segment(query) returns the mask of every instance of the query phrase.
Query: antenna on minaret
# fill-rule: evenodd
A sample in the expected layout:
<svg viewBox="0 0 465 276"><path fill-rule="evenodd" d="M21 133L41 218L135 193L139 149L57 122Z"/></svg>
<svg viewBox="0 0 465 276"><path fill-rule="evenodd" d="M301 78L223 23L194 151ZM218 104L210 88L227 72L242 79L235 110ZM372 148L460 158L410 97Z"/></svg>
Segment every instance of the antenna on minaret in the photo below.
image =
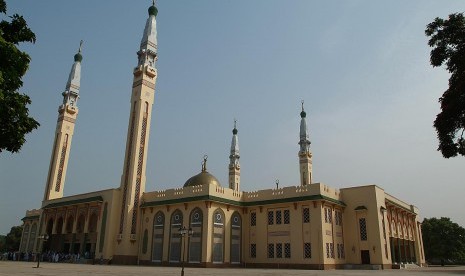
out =
<svg viewBox="0 0 465 276"><path fill-rule="evenodd" d="M276 179L275 184L276 182L276 189L279 189L279 179Z"/></svg>
<svg viewBox="0 0 465 276"><path fill-rule="evenodd" d="M304 100L301 100L302 107L302 111L304 111Z"/></svg>
<svg viewBox="0 0 465 276"><path fill-rule="evenodd" d="M206 162L207 164L208 155L204 155L202 163L202 172L206 172Z"/></svg>
<svg viewBox="0 0 465 276"><path fill-rule="evenodd" d="M80 44L78 52L81 53L82 48L83 40L80 40Z"/></svg>

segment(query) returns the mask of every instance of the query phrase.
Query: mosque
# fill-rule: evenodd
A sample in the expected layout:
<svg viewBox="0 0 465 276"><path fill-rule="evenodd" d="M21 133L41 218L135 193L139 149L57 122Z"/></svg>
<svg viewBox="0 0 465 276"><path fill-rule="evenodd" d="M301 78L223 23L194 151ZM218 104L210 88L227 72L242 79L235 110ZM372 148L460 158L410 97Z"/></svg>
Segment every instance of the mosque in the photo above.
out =
<svg viewBox="0 0 465 276"><path fill-rule="evenodd" d="M240 157L237 128L234 124L231 142L228 185L224 186L207 170L207 157L205 156L200 173L188 179L183 186L161 191L146 192L146 163L157 74L156 62L158 57L156 18L158 11L154 4L148 8L148 16L140 45L137 64L133 71L133 80L124 164L120 185L116 188L63 197L63 193L74 128L79 110L78 105L82 56L81 47L75 57L63 96L63 103L59 106L57 124L43 201L40 209L25 211L20 252L38 252L50 250L67 253L90 252L89 257L113 264L129 264L173 266L222 267L255 267L321 269L368 267L382 269L425 264L421 227L418 208L387 193L383 188L373 185L336 189L321 183L312 183L312 157L304 107L302 102L298 159L301 185L247 192L240 189Z"/></svg>

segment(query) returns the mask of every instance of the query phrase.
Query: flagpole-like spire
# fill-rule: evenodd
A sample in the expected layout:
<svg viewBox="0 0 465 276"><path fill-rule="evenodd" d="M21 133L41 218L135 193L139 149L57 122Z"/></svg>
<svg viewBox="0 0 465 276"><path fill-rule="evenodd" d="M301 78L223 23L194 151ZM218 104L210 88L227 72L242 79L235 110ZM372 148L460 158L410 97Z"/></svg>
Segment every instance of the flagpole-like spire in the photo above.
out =
<svg viewBox="0 0 465 276"><path fill-rule="evenodd" d="M300 113L301 120L300 125L300 137L299 141L300 149L298 154L299 158L299 161L301 185L306 185L312 183L312 154L310 150L310 144L306 121L306 113L304 109L304 102L302 99L301 103L302 105L302 109Z"/></svg>
<svg viewBox="0 0 465 276"><path fill-rule="evenodd" d="M232 131L233 135L231 143L230 153L229 157L230 161L229 166L229 185L231 189L239 191L240 181L240 167L239 158L240 160L239 148L237 124L237 120L235 118L234 120L234 127Z"/></svg>
<svg viewBox="0 0 465 276"><path fill-rule="evenodd" d="M80 83L81 73L81 63L83 58L81 53L82 49L83 40L81 40L79 45L78 52L74 56L74 62L71 69L66 86L65 91L62 93L63 97L63 106L67 104L75 109L77 107L76 103L79 98Z"/></svg>
<svg viewBox="0 0 465 276"><path fill-rule="evenodd" d="M149 7L148 10L149 17L147 18L146 23L142 37L140 45L140 49L137 54L139 58L139 65L149 65L155 68L155 63L157 59L157 36L156 17L158 13L158 10L155 5L155 1L152 1L152 6Z"/></svg>

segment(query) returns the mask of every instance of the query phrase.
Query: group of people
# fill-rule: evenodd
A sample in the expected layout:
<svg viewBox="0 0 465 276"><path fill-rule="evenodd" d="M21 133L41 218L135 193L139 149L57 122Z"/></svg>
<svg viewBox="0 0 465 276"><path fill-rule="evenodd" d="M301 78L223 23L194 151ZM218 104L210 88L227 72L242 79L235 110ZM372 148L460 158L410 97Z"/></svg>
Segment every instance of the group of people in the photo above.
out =
<svg viewBox="0 0 465 276"><path fill-rule="evenodd" d="M87 259L91 259L94 257L92 253L88 252L85 252L83 257L80 253L75 254L58 252L48 251L41 254L41 261L54 262L56 263L61 262L69 262L71 263L80 262L81 258ZM36 256L38 254L31 252L26 253L14 252L6 252L0 255L0 260L21 261L37 261Z"/></svg>
<svg viewBox="0 0 465 276"><path fill-rule="evenodd" d="M28 253L24 253L16 252L8 251L10 252L6 252L0 255L0 260L21 261L19 260L26 261L33 261L35 258L35 253L30 252Z"/></svg>

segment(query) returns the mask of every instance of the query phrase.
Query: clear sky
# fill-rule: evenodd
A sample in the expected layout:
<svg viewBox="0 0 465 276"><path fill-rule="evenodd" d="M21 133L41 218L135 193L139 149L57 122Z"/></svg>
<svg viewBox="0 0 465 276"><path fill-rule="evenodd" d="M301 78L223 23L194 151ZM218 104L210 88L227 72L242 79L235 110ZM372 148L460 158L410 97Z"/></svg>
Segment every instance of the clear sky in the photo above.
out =
<svg viewBox="0 0 465 276"><path fill-rule="evenodd" d="M181 187L188 178L200 171L203 154L208 154L208 170L227 186L228 160L234 117L238 120L241 161L241 189L245 191L273 188L278 178L281 186L299 185L298 163L299 117L301 100L305 100L313 159L314 180L339 188L375 183L391 194L420 208L421 217L446 216L464 226L465 166L464 157L444 159L437 150L436 134L432 125L439 108L438 99L446 88L449 76L444 68L432 68L429 64L429 49L424 31L429 22L452 13L465 11L465 1L396 0L392 1L298 1L254 0L219 1L209 0L186 1L159 0L157 17L159 60L157 64L158 75L148 154L146 192ZM64 190L66 196L120 186L129 116L132 70L137 62L137 52L151 1L57 1L8 0L8 14L21 13L37 36L37 43L20 45L32 58L22 91L31 96L30 114L41 123L40 128L27 136L27 142L19 154L1 153L0 158L0 234L6 234L12 225L20 225L26 209L39 208L43 197L59 106L71 66L80 41L84 39L79 111Z"/></svg>

